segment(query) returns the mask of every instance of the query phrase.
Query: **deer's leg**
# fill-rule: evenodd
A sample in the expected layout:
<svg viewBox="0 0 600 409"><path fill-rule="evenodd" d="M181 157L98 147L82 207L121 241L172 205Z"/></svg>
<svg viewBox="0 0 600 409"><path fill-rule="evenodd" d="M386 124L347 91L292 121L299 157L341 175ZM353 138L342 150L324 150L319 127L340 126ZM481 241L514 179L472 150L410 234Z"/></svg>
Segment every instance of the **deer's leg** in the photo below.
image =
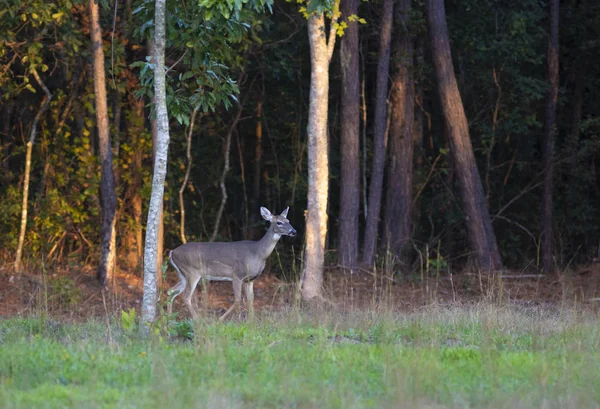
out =
<svg viewBox="0 0 600 409"><path fill-rule="evenodd" d="M177 272L179 277L180 281L168 291L167 307L168 315L172 314L172 306L175 298L179 295L184 291L186 287L187 281L185 277L182 273L179 268L173 260L172 257L172 251L169 255L170 262Z"/></svg>
<svg viewBox="0 0 600 409"><path fill-rule="evenodd" d="M232 306L218 319L222 321L230 315L233 311L233 310L237 308L241 302L242 292L242 280L238 278L234 275L232 282L234 294L234 302Z"/></svg>
<svg viewBox="0 0 600 409"><path fill-rule="evenodd" d="M198 316L192 302L194 292L196 287L198 283L202 276L198 276L190 279L187 283L187 292L185 296L185 302L191 314L193 319L197 319Z"/></svg>
<svg viewBox="0 0 600 409"><path fill-rule="evenodd" d="M253 318L254 316L254 309L253 305L254 299L253 285L253 281L249 281L244 283L244 290L245 290L248 307L249 318Z"/></svg>

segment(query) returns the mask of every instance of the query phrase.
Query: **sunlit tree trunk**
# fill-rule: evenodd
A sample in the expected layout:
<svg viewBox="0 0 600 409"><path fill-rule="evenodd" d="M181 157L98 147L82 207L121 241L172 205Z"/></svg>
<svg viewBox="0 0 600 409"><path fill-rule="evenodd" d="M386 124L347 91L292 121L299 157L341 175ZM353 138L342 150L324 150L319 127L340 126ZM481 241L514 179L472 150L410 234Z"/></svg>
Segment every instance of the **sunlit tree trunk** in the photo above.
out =
<svg viewBox="0 0 600 409"><path fill-rule="evenodd" d="M559 70L559 35L558 31L559 17L559 0L552 0L549 2L550 14L550 27L548 43L548 52L547 56L548 76L549 87L547 96L545 126L545 138L543 146L544 186L542 206L542 238L541 243L542 265L544 272L549 273L554 272L554 265L552 248L553 228L552 224L553 214L552 210L553 198L553 163L556 121L556 112L558 92Z"/></svg>
<svg viewBox="0 0 600 409"><path fill-rule="evenodd" d="M157 264L159 237L159 231L166 173L169 139L169 126L166 99L166 82L164 65L165 55L166 26L165 21L165 6L166 0L155 0L154 62L154 71L157 129L157 139L151 195L148 216L144 255L144 290L142 308L142 319L145 324L154 322L156 314L157 292ZM147 331L147 324L143 327Z"/></svg>
<svg viewBox="0 0 600 409"><path fill-rule="evenodd" d="M36 69L35 68L31 70L34 77L43 90L45 95L40 109L36 115L31 126L29 142L27 144L24 176L23 193L20 229L14 267L16 273L21 273L22 265L22 253L27 225L28 203L29 186L31 169L32 152L37 132L37 127L42 116L45 112L50 104L52 97L52 95L49 90L41 79Z"/></svg>
<svg viewBox="0 0 600 409"><path fill-rule="evenodd" d="M394 254L400 257L411 237L412 226L413 176L414 139L413 135L414 117L414 100L415 94L413 74L413 38L410 32L409 23L409 14L411 7L412 0L399 0L396 5L395 16L397 29L395 35L392 60L393 70L391 89L391 124L389 134L389 168L386 198L384 240L384 245Z"/></svg>
<svg viewBox="0 0 600 409"><path fill-rule="evenodd" d="M450 146L453 154L455 170L459 181L464 208L467 218L466 222L470 243L477 257L480 268L486 271L502 269L502 264L486 203L480 176L476 163L470 138L467 120L457 84L452 61L444 4L443 0L426 0L429 25L429 32L432 44L432 52L441 103L448 132Z"/></svg>
<svg viewBox="0 0 600 409"><path fill-rule="evenodd" d="M93 57L93 70L96 116L99 140L99 149L101 169L101 176L100 193L102 212L101 243L101 257L97 273L98 280L105 286L110 282L115 269L116 259L116 232L115 228L116 218L116 201L115 183L112 162L112 147L110 139L106 91L104 57L101 28L99 21L99 5L93 0L89 2L92 49Z"/></svg>
<svg viewBox="0 0 600 409"><path fill-rule="evenodd" d="M158 239L158 248L156 258L157 267L158 273L156 277L157 290L161 288L162 280L162 270L164 246L164 216L163 212L164 204L161 200L159 218ZM157 118L151 118L152 146L152 162L156 163L156 155L158 144L158 129ZM153 58L156 48L153 40L148 42L148 50L151 55L151 58ZM152 98L152 105L157 106L156 99L156 93Z"/></svg>
<svg viewBox="0 0 600 409"><path fill-rule="evenodd" d="M352 267L357 264L358 254L358 241L359 237L358 224L360 204L360 163L359 158L360 144L359 140L360 112L359 54L358 37L359 31L358 22L347 21L347 17L358 14L358 0L343 0L340 5L342 17L349 24L341 40L340 51L340 61L342 78L341 93L341 165L339 229L338 238L338 265Z"/></svg>
<svg viewBox="0 0 600 409"><path fill-rule="evenodd" d="M371 176L369 187L368 206L368 211L365 230L363 255L362 264L368 267L372 267L375 261L378 234L379 220L381 209L383 182L385 163L385 137L387 117L387 103L388 81L392 28L394 0L384 0L380 34L375 103L375 109L373 121L374 127L374 153Z"/></svg>
<svg viewBox="0 0 600 409"><path fill-rule="evenodd" d="M308 20L308 29L311 58L311 76L308 129L308 202L306 220L306 242L302 288L302 297L305 301L321 296L323 276L325 242L327 230L328 172L328 150L327 131L329 80L329 67L335 43L335 28L332 23L328 37L325 28L325 18L324 13L313 13ZM337 21L339 14L339 0L334 1L332 21Z"/></svg>

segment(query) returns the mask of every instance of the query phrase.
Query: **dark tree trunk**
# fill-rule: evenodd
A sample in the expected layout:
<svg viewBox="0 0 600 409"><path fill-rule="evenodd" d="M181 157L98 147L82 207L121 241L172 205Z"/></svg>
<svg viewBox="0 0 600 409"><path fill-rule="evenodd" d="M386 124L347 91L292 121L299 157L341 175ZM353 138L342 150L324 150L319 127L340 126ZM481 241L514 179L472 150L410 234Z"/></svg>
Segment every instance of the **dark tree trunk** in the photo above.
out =
<svg viewBox="0 0 600 409"><path fill-rule="evenodd" d="M101 258L97 273L98 280L105 286L110 282L115 268L116 260L116 233L115 228L116 216L116 200L115 183L112 164L112 150L109 129L104 61L104 54L102 46L102 34L99 22L99 5L93 0L89 1L93 63L93 70L96 116L98 132L101 173L100 195L101 199L102 215L101 240Z"/></svg>
<svg viewBox="0 0 600 409"><path fill-rule="evenodd" d="M469 133L468 124L457 84L452 61L444 4L443 0L427 0L427 9L432 50L441 103L448 131L450 145L454 159L455 170L459 183L464 207L467 218L467 229L471 246L477 257L480 268L486 271L502 269L502 264L486 203L482 185L475 159Z"/></svg>
<svg viewBox="0 0 600 409"><path fill-rule="evenodd" d="M360 102L358 33L359 34L358 22L348 22L348 26L341 40L340 60L342 77L341 99L342 103L341 114L341 182L338 245L338 263L343 266L353 267L357 264L358 252L358 223L360 203L360 172L359 149ZM342 16L346 17L358 14L358 0L342 0L341 5Z"/></svg>
<svg viewBox="0 0 600 409"><path fill-rule="evenodd" d="M143 142L141 137L144 127L144 103L143 99L130 98L133 112L133 117L128 121L130 126L131 143L133 150L132 154L133 156L131 166L131 176L128 187L128 192L127 196L130 200L134 226L126 232L123 242L125 246L126 258L128 266L132 271L140 268L143 257L142 205L141 189L142 187L142 174Z"/></svg>
<svg viewBox="0 0 600 409"><path fill-rule="evenodd" d="M548 52L547 56L549 88L547 98L546 107L545 130L545 139L543 145L544 187L542 206L542 239L541 243L542 265L544 272L549 273L554 271L554 266L552 250L552 240L553 234L552 223L553 163L556 117L556 112L558 92L559 70L559 36L558 32L559 16L559 0L551 0L549 4L550 10L550 29L548 43Z"/></svg>
<svg viewBox="0 0 600 409"><path fill-rule="evenodd" d="M394 71L392 80L391 99L392 108L389 138L389 173L386 200L385 215L385 244L393 254L401 257L405 247L411 238L412 227L413 173L414 139L413 135L414 117L414 104L413 53L413 41L409 26L409 14L411 7L412 0L399 0L396 6L395 15L397 37L394 42L394 51L392 62Z"/></svg>
<svg viewBox="0 0 600 409"><path fill-rule="evenodd" d="M381 26L375 102L374 122L374 156L372 166L371 178L369 187L368 210L365 233L362 264L368 267L372 267L375 260L378 232L378 228L382 197L382 191L385 162L385 141L388 81L393 13L393 0L384 0Z"/></svg>

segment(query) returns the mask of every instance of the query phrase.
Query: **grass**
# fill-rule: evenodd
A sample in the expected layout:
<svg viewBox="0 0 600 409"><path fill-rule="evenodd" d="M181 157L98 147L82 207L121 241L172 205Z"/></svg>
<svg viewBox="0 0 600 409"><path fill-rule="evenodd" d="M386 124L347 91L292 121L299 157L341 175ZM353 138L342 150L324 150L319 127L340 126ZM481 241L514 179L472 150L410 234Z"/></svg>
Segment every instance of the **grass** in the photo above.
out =
<svg viewBox="0 0 600 409"><path fill-rule="evenodd" d="M221 324L209 319L193 324L181 323L170 327L171 332L186 336L157 335L148 340L141 340L128 320L112 320L110 333L103 322L60 323L40 318L13 318L0 321L0 408L461 408L600 408L600 321L598 315L569 309L551 311L532 308L516 308L481 304L450 307L433 306L408 314L357 310L346 312L308 311L287 311L259 316L254 322L233 322Z"/></svg>

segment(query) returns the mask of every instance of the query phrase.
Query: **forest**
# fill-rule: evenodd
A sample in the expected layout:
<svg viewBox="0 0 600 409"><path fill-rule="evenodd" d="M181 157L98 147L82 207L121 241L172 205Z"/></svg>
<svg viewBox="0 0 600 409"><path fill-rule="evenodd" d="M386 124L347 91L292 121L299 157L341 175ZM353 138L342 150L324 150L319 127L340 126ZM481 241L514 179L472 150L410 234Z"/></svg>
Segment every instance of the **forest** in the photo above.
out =
<svg viewBox="0 0 600 409"><path fill-rule="evenodd" d="M168 138L167 170L156 233L156 278L160 286L168 252L185 242L258 240L265 232L260 205L277 213L289 206L289 221L298 231L298 237L282 239L277 263L269 263L269 271L288 282L303 278L303 298L317 296L327 271L386 271L390 277L405 278L433 262L445 275L476 269L485 272L508 270L545 275L596 262L600 254L598 102L593 96L598 84L600 6L594 1L394 0L368 1L196 1L166 1L164 61ZM6 271L34 271L86 266L93 268L100 283L109 287L116 273L141 277L155 163L160 163L159 114L155 102L155 5L153 1L4 1L0 14L0 249Z"/></svg>

